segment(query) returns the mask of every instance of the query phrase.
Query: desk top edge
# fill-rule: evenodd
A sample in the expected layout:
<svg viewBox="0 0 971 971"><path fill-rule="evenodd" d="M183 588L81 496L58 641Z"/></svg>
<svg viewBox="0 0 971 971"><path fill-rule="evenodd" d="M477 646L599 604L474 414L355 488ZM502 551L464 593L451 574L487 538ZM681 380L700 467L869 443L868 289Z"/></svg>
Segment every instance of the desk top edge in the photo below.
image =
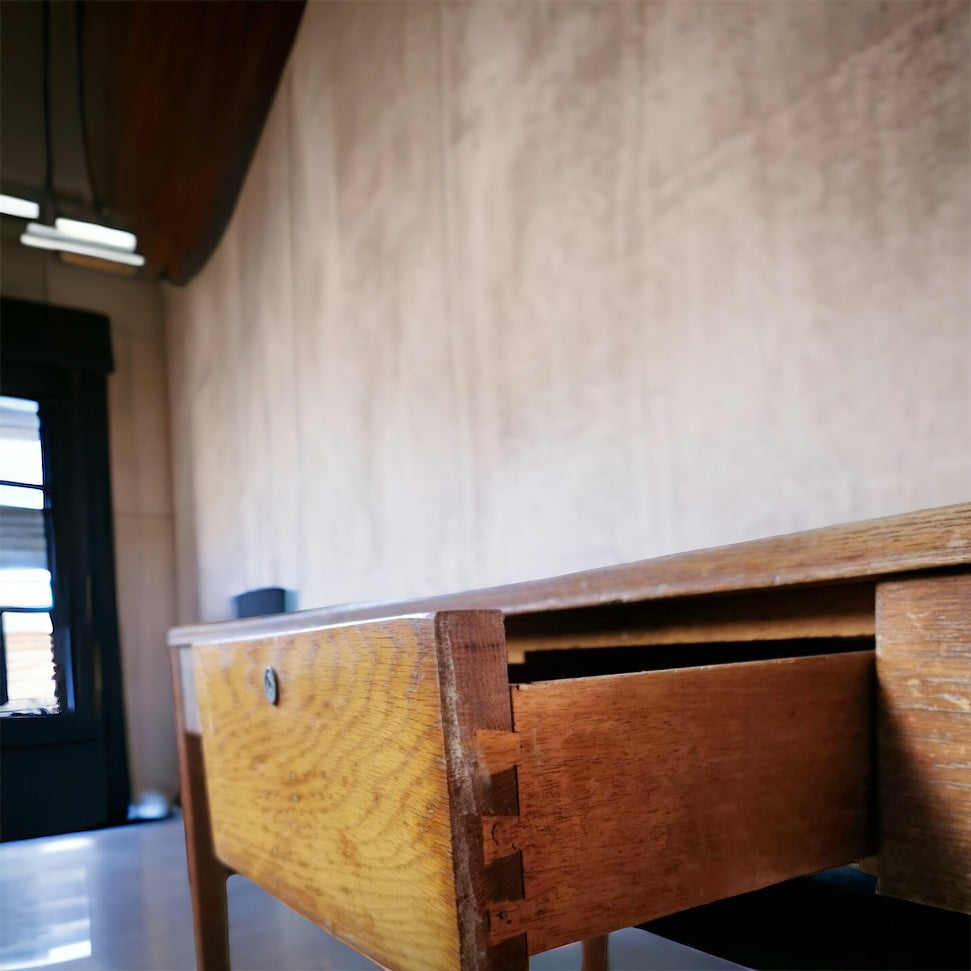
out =
<svg viewBox="0 0 971 971"><path fill-rule="evenodd" d="M552 578L401 601L344 604L270 616L175 627L169 631L168 645L177 646L260 637L364 620L453 609L499 609L510 615L744 591L870 579L905 573L971 565L971 502L885 517L593 569Z"/></svg>

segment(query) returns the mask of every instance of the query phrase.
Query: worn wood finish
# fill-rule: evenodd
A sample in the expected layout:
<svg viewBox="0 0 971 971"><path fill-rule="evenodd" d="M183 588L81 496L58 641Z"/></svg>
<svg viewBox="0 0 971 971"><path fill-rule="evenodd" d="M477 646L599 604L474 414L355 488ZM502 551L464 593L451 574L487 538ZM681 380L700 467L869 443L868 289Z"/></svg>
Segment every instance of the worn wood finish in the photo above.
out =
<svg viewBox="0 0 971 971"><path fill-rule="evenodd" d="M190 652L180 648L169 648L175 706L181 801L185 832L187 867L192 906L195 953L199 971L228 971L230 964L226 881L231 872L216 856L213 845L209 805L206 788L206 776L200 737L186 729L184 714L186 709L182 683L182 660Z"/></svg>
<svg viewBox="0 0 971 971"><path fill-rule="evenodd" d="M434 617L416 617L334 628L231 645L201 645L193 651L216 851L220 858L305 916L385 966L451 970L459 966L459 929L453 861L452 824ZM264 692L264 670L274 668L279 684L278 704L269 704Z"/></svg>
<svg viewBox="0 0 971 971"><path fill-rule="evenodd" d="M879 885L882 892L932 905L971 913L971 574L966 574L881 584L877 597L877 666L879 690L879 786L880 798Z"/></svg>
<svg viewBox="0 0 971 971"><path fill-rule="evenodd" d="M726 654L730 654L731 645L756 641L866 637L874 634L874 584L863 581L841 585L765 591L709 597L678 598L602 607L586 607L506 616L506 657L510 664L523 663L528 652L581 648L662 646L682 644L715 643L726 645ZM195 711L194 676L191 663L183 662L183 681L186 697L186 722L188 730L198 732L198 716ZM309 613L288 615L295 629L303 628ZM281 617L256 618L279 626ZM223 624L203 629L220 632ZM448 604L453 598L445 595L440 601Z"/></svg>
<svg viewBox="0 0 971 971"><path fill-rule="evenodd" d="M946 507L693 552L507 586L394 603L368 603L309 610L295 614L176 628L170 634L170 643L231 640L387 616L436 610L491 608L513 615L666 599L868 579L971 563L971 502Z"/></svg>
<svg viewBox="0 0 971 971"><path fill-rule="evenodd" d="M510 919L494 927L495 939L525 930L530 954L783 880L798 874L859 859L872 853L870 763L873 654L863 652L515 686L511 689L515 731L531 740L533 750L519 763L519 816L484 820L486 855L522 851L526 896L501 907Z"/></svg>
<svg viewBox="0 0 971 971"><path fill-rule="evenodd" d="M173 678L179 693L178 709L181 720L179 730L199 736L201 731L196 690L194 657L190 648L171 648Z"/></svg>
<svg viewBox="0 0 971 971"><path fill-rule="evenodd" d="M437 614L436 623L443 723L445 727L453 839L453 860L461 936L462 971L526 971L528 960L524 933L495 942L490 939L490 902L521 897L523 889L522 861L514 853L500 860L485 857L479 819L484 816L515 814L519 810L514 760L494 760L489 766L480 759L480 739L512 738L512 717L502 620L498 611Z"/></svg>
<svg viewBox="0 0 971 971"><path fill-rule="evenodd" d="M202 754L186 732L202 730L219 856L324 927L391 967L523 968L527 955L820 868L869 857L877 850L873 809L884 815L881 888L895 895L968 909L967 721L961 702L968 669L968 572L949 577L947 568L970 562L971 504L528 584L390 605L368 604L174 631L172 639L195 647L172 657L178 693L182 771L199 775ZM718 641L729 653L762 638L807 638L833 654L508 686L507 660L523 649ZM877 631L883 696L880 807L870 786L873 652L851 653L828 638L867 637ZM361 617L427 606L468 608L481 602L500 610L360 622ZM269 663L282 672L279 706L263 698L262 670ZM222 865L197 842L196 861L224 879Z"/></svg>

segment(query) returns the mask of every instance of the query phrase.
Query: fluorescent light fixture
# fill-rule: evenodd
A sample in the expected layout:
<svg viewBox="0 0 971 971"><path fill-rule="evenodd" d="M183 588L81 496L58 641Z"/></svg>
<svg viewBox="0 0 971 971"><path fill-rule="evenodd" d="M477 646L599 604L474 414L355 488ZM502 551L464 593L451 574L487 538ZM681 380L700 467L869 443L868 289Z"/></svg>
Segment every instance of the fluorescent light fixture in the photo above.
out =
<svg viewBox="0 0 971 971"><path fill-rule="evenodd" d="M134 253L137 241L135 235L129 232L110 228L97 224L59 217L55 221L55 227L57 231L76 240L115 248Z"/></svg>
<svg viewBox="0 0 971 971"><path fill-rule="evenodd" d="M40 214L40 207L38 203L28 200L4 194L0 194L0 213L26 219L38 219Z"/></svg>
<svg viewBox="0 0 971 971"><path fill-rule="evenodd" d="M71 252L90 257L137 267L143 266L145 261L143 256L121 248L88 242L65 234L52 227L46 226L32 221L19 239L23 245L47 250Z"/></svg>

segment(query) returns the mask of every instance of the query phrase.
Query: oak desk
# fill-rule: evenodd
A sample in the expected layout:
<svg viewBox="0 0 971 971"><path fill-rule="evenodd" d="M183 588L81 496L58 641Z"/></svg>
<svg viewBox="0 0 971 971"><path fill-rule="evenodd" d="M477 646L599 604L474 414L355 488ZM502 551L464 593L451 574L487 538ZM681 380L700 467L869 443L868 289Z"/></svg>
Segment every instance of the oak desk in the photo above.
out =
<svg viewBox="0 0 971 971"><path fill-rule="evenodd" d="M525 969L528 955L824 868L869 859L886 894L971 912L971 503L521 584L401 603L346 606L173 630L169 638L177 710L181 784L199 966L207 971L228 967L225 879L235 869L383 966L410 969Z"/></svg>

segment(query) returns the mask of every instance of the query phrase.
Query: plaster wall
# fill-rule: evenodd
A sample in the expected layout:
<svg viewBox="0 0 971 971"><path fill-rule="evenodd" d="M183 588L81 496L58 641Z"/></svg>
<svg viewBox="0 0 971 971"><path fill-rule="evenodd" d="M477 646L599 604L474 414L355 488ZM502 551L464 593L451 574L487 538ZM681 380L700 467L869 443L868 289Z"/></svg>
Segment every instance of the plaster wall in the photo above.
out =
<svg viewBox="0 0 971 971"><path fill-rule="evenodd" d="M180 619L226 618L235 593L267 584L298 589L301 606L413 595L517 580L964 500L971 490L969 4L961 2L602 2L444 3L310 3L230 228L208 266L186 289L165 288L173 430Z"/></svg>

